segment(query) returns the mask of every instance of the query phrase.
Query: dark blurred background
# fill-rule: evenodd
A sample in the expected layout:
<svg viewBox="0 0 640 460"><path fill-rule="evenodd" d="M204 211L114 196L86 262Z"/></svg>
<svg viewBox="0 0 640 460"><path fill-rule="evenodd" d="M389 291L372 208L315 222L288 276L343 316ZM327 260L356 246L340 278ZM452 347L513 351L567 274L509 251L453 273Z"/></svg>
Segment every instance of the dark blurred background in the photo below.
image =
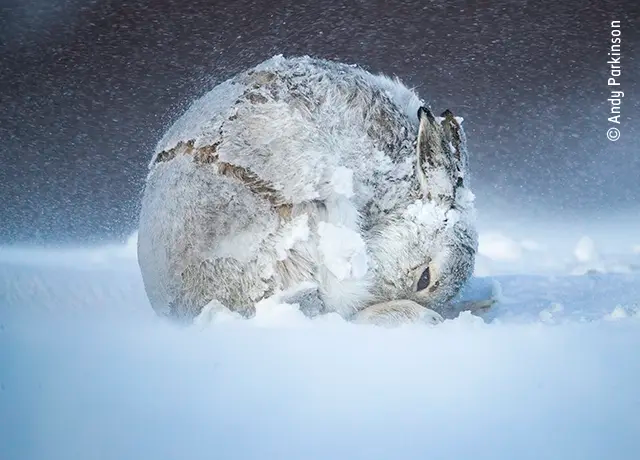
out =
<svg viewBox="0 0 640 460"><path fill-rule="evenodd" d="M0 243L68 243L122 238L136 228L138 205L151 153L161 134L191 102L215 84L275 54L295 55L306 54L359 64L371 71L397 75L438 110L449 108L466 118L465 124L470 141L475 190L480 212L558 220L615 213L638 213L640 196L640 96L637 83L640 76L640 4L636 1L466 1L256 0L248 1L155 0L0 0ZM621 20L623 70L620 89L624 91L619 142L606 140L609 113L608 60L611 20Z"/></svg>

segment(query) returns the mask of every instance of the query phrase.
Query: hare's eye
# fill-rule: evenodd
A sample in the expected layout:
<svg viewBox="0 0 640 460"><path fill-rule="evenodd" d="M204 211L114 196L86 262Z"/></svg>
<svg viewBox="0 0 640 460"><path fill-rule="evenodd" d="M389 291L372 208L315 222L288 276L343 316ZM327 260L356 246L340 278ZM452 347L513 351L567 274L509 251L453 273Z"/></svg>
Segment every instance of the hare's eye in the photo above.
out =
<svg viewBox="0 0 640 460"><path fill-rule="evenodd" d="M420 277L418 281L416 289L417 291L421 291L425 289L429 286L431 277L429 267L426 267L420 276Z"/></svg>

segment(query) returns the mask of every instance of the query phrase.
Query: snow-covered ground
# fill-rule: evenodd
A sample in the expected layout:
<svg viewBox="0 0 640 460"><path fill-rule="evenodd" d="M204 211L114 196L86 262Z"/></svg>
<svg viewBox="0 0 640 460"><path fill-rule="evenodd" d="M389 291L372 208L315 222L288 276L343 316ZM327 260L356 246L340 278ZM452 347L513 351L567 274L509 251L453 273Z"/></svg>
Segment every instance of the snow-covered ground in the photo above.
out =
<svg viewBox="0 0 640 460"><path fill-rule="evenodd" d="M237 320L229 317L203 318L194 326L175 326L155 317L146 299L135 259L135 236L126 245L64 250L0 247L0 459L360 459L640 459L640 238L623 243L611 233L603 239L575 236L558 246L559 238L522 238L489 228L482 231L475 275L464 296L483 296L493 289L501 301L481 318L466 314L437 326L409 325L395 329L349 324L331 316L310 321L285 305L266 305L253 320Z"/></svg>

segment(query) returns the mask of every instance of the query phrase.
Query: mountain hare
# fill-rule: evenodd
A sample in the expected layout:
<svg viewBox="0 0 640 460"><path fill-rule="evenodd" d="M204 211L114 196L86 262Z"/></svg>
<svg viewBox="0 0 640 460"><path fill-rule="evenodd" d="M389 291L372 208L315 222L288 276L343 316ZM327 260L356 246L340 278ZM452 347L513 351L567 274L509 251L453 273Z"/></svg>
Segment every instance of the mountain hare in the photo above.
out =
<svg viewBox="0 0 640 460"><path fill-rule="evenodd" d="M162 138L152 159L141 208L138 247L139 262L150 303L159 314L181 319L194 319L211 300L247 317L254 315L256 302L277 294L288 303L296 303L308 317L335 311L348 320L381 324L415 321L438 322L471 274L477 247L472 194L468 188L466 139L460 121L448 111L436 118L414 93L398 81L369 73L357 67L308 57L288 58L277 56L215 87L192 105Z"/></svg>

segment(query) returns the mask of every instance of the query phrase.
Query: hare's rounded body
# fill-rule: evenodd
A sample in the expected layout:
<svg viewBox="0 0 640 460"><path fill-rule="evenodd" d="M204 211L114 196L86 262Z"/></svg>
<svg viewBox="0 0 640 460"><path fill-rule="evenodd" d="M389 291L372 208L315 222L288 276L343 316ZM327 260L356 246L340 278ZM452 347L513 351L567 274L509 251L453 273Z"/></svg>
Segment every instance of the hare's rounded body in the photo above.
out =
<svg viewBox="0 0 640 460"><path fill-rule="evenodd" d="M471 273L476 247L471 194L466 189L466 148L463 131L452 115L436 120L413 92L399 82L372 75L356 67L306 57L289 59L276 57L215 87L193 105L168 131L157 146L143 197L139 233L139 261L147 293L155 310L168 316L192 318L213 300L249 317L258 301L283 291L288 301L299 303L308 315L335 311L348 318L376 303L403 299L437 310L457 293Z"/></svg>

